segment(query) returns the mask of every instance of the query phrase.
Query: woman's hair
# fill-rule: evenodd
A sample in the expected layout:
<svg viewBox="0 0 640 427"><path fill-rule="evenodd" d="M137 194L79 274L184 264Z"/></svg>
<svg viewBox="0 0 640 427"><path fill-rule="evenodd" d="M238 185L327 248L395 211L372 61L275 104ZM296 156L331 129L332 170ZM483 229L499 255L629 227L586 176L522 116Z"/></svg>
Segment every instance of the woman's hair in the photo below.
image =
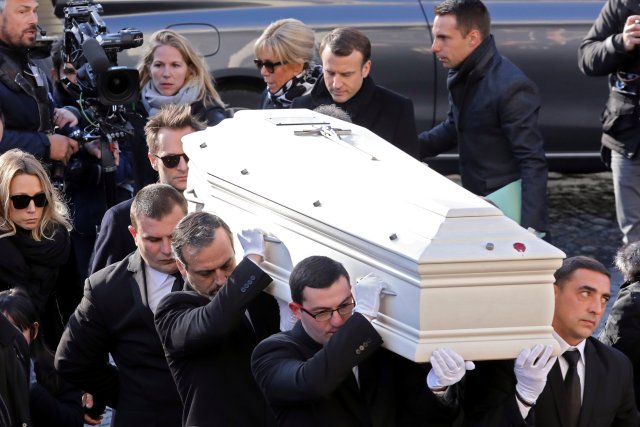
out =
<svg viewBox="0 0 640 427"><path fill-rule="evenodd" d="M262 34L255 43L254 51L257 57L261 51L268 50L273 52L279 61L286 63L304 64L306 68L313 60L316 52L315 45L315 36L313 30L297 19L290 18L278 20L272 23L264 30Z"/></svg>
<svg viewBox="0 0 640 427"><path fill-rule="evenodd" d="M43 213L39 224L32 232L33 239L39 241L43 238L52 239L56 230L54 226L58 224L64 226L67 230L71 229L68 209L57 190L53 186L44 167L32 154L24 152L18 149L11 149L0 156L0 238L15 235L16 231L16 226L9 216L10 202L10 186L12 181L16 176L25 174L37 177L40 182L48 203L43 208Z"/></svg>
<svg viewBox="0 0 640 427"><path fill-rule="evenodd" d="M60 385L59 380L54 368L54 353L46 346L42 331L42 325L39 326L37 336L35 324L39 321L38 313L27 292L20 288L13 288L0 292L0 313L5 316L10 318L11 322L21 331L29 330L30 336L30 346L31 359L36 361L36 370L38 381L48 390L54 393L58 390Z"/></svg>
<svg viewBox="0 0 640 427"><path fill-rule="evenodd" d="M221 106L225 106L218 93L214 87L211 76L204 61L186 38L172 30L161 30L152 34L149 40L145 45L142 58L138 65L138 69L140 76L140 88L144 87L151 79L150 68L153 61L155 50L161 46L171 46L178 50L181 54L190 71L185 84L195 80L200 91L198 97L207 107L215 102Z"/></svg>

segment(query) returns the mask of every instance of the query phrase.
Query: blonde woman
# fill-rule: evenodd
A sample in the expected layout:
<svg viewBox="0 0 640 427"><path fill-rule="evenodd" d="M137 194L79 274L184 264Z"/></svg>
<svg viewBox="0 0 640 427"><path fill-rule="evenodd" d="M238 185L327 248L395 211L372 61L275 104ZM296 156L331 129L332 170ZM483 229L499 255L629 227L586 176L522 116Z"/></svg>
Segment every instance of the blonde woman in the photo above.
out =
<svg viewBox="0 0 640 427"><path fill-rule="evenodd" d="M270 24L255 43L255 63L267 86L261 97L260 109L290 108L293 100L297 97L308 94L322 74L322 67L313 62L316 55L315 37L313 30L297 19L288 18L276 21Z"/></svg>
<svg viewBox="0 0 640 427"><path fill-rule="evenodd" d="M161 30L154 33L147 42L138 69L140 76L140 101L137 110L144 120L134 121L137 137L133 144L134 172L137 190L148 184L158 181L157 173L151 168L148 160L143 128L147 118L155 115L162 106L170 104L191 104L192 115L209 126L214 126L225 118L224 104L214 86L209 72L203 60L186 38L172 30Z"/></svg>
<svg viewBox="0 0 640 427"><path fill-rule="evenodd" d="M53 186L43 166L33 155L13 148L0 156L0 289L6 289L17 286L24 288L29 294L39 314L49 326L48 339L55 343L61 334L63 325L55 298L56 294L73 295L73 290L59 288L57 282L59 271L67 262L70 250L69 231L71 227L66 206Z"/></svg>

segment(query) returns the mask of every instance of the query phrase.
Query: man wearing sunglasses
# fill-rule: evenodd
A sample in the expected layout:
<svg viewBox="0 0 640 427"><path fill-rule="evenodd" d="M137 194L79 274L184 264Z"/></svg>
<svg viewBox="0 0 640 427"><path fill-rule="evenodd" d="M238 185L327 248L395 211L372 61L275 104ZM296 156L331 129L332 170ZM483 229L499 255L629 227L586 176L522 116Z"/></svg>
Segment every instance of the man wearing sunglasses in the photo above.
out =
<svg viewBox="0 0 640 427"><path fill-rule="evenodd" d="M168 184L182 193L186 190L189 165L187 155L183 152L182 137L193 132L205 129L205 124L192 117L190 106L170 104L162 108L159 113L149 119L145 127L145 134L148 147L148 157L153 169L158 172L160 183ZM102 220L99 233L95 242L93 259L91 265L91 273L98 271L108 265L119 261L136 248L127 229L130 223L129 212L133 198L120 203L107 210Z"/></svg>
<svg viewBox="0 0 640 427"><path fill-rule="evenodd" d="M427 376L440 386L438 395L428 389L425 379L427 373L421 366L381 347L382 339L371 323L378 313L381 292L386 285L376 276L368 275L358 281L354 288L355 298L352 294L349 276L342 264L324 256L311 256L298 263L290 275L291 300L290 307L299 320L292 330L273 335L259 344L254 351L251 363L253 374L275 413L279 427L314 425L339 426L412 426L437 424L449 426L457 414L457 406L449 401L445 389L459 381L471 365L450 349L444 357L456 371L456 378L447 380L442 374L445 363L432 360L435 369Z"/></svg>
<svg viewBox="0 0 640 427"><path fill-rule="evenodd" d="M319 51L322 59L323 75L315 84L310 94L295 98L291 108L306 108L314 111L318 106L335 104L348 113L353 123L368 129L377 135L413 157L418 157L418 144L413 104L411 100L376 84L370 74L372 65L370 40L361 32L353 28L344 27L334 29L322 39Z"/></svg>
<svg viewBox="0 0 640 427"><path fill-rule="evenodd" d="M250 371L250 357L255 345L263 339L279 331L280 317L277 303L272 296L262 292L273 281L259 266L264 257L264 238L261 230L244 230L238 236L244 250L244 259L236 265L233 236L227 224L218 217L208 212L192 212L176 226L172 238L172 248L179 270L186 282L185 291L169 294L160 302L155 317L155 323L170 367L184 405L183 425L204 427L225 426L275 426L275 420Z"/></svg>

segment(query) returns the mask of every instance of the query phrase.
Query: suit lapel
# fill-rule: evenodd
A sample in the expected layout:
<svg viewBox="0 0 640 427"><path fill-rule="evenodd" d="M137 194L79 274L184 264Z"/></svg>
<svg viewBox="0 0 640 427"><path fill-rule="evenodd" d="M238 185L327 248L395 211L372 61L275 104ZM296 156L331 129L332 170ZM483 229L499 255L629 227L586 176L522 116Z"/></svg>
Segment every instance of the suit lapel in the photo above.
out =
<svg viewBox="0 0 640 427"><path fill-rule="evenodd" d="M582 404L580 416L579 427L585 427L589 425L589 421L591 418L592 409L596 405L596 401L599 384L599 378L604 375L601 371L601 362L595 349L589 338L587 340L585 346L585 380Z"/></svg>
<svg viewBox="0 0 640 427"><path fill-rule="evenodd" d="M560 420L560 424L564 427L570 427L566 425L566 420L568 419L567 404L565 393L565 389L562 374L558 359L548 375L548 383L551 389L553 396L553 400L555 404L557 413Z"/></svg>
<svg viewBox="0 0 640 427"><path fill-rule="evenodd" d="M155 328L153 313L149 307L144 262L137 250L130 258L129 261L128 270L132 273L134 284L132 283L131 291L136 305L141 308L141 317L153 328Z"/></svg>

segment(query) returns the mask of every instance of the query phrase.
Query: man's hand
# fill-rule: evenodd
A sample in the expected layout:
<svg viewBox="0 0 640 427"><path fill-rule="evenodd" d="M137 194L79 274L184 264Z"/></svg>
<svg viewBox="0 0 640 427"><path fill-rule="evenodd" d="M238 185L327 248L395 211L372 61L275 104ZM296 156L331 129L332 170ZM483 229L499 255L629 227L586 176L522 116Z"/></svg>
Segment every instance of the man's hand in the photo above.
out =
<svg viewBox="0 0 640 427"><path fill-rule="evenodd" d="M65 165L72 155L78 151L78 145L77 141L63 135L52 134L48 136L50 144L50 152L49 156L51 160L57 160L62 161Z"/></svg>
<svg viewBox="0 0 640 427"><path fill-rule="evenodd" d="M547 380L547 376L557 359L555 356L551 356L552 350L552 345L545 346L538 344L531 348L524 348L518 356L515 362L514 370L517 381L516 388L516 392L519 397L525 400L529 406L535 403L538 397L542 392L545 387Z"/></svg>
<svg viewBox="0 0 640 427"><path fill-rule="evenodd" d="M83 408L89 409L93 408L94 403L92 394L87 393L83 393L82 398ZM98 416L94 418L85 412L84 416L84 420L85 424L92 425L99 425L103 417L102 415Z"/></svg>
<svg viewBox="0 0 640 427"><path fill-rule="evenodd" d="M624 47L627 52L633 51L640 43L640 24L637 24L636 21L640 21L640 15L632 15L627 18L622 34L623 39Z"/></svg>
<svg viewBox="0 0 640 427"><path fill-rule="evenodd" d="M243 229L237 236L243 248L245 257L248 257L253 261L259 263L263 261L265 253L264 248L264 231L257 229ZM250 255L254 255L256 257L249 257Z"/></svg>
<svg viewBox="0 0 640 427"><path fill-rule="evenodd" d="M54 108L53 121L57 127L62 128L68 125L72 127L78 125L78 118L70 111L66 109L62 108Z"/></svg>
<svg viewBox="0 0 640 427"><path fill-rule="evenodd" d="M357 280L354 290L356 304L354 311L363 315L371 321L377 317L379 310L381 293L387 286L383 280L373 274L369 274Z"/></svg>
<svg viewBox="0 0 640 427"><path fill-rule="evenodd" d="M442 391L442 389L457 383L463 378L467 370L471 370L475 369L475 364L471 361L465 361L460 355L450 348L434 349L430 358L430 362L432 367L427 376L427 384L430 389Z"/></svg>

